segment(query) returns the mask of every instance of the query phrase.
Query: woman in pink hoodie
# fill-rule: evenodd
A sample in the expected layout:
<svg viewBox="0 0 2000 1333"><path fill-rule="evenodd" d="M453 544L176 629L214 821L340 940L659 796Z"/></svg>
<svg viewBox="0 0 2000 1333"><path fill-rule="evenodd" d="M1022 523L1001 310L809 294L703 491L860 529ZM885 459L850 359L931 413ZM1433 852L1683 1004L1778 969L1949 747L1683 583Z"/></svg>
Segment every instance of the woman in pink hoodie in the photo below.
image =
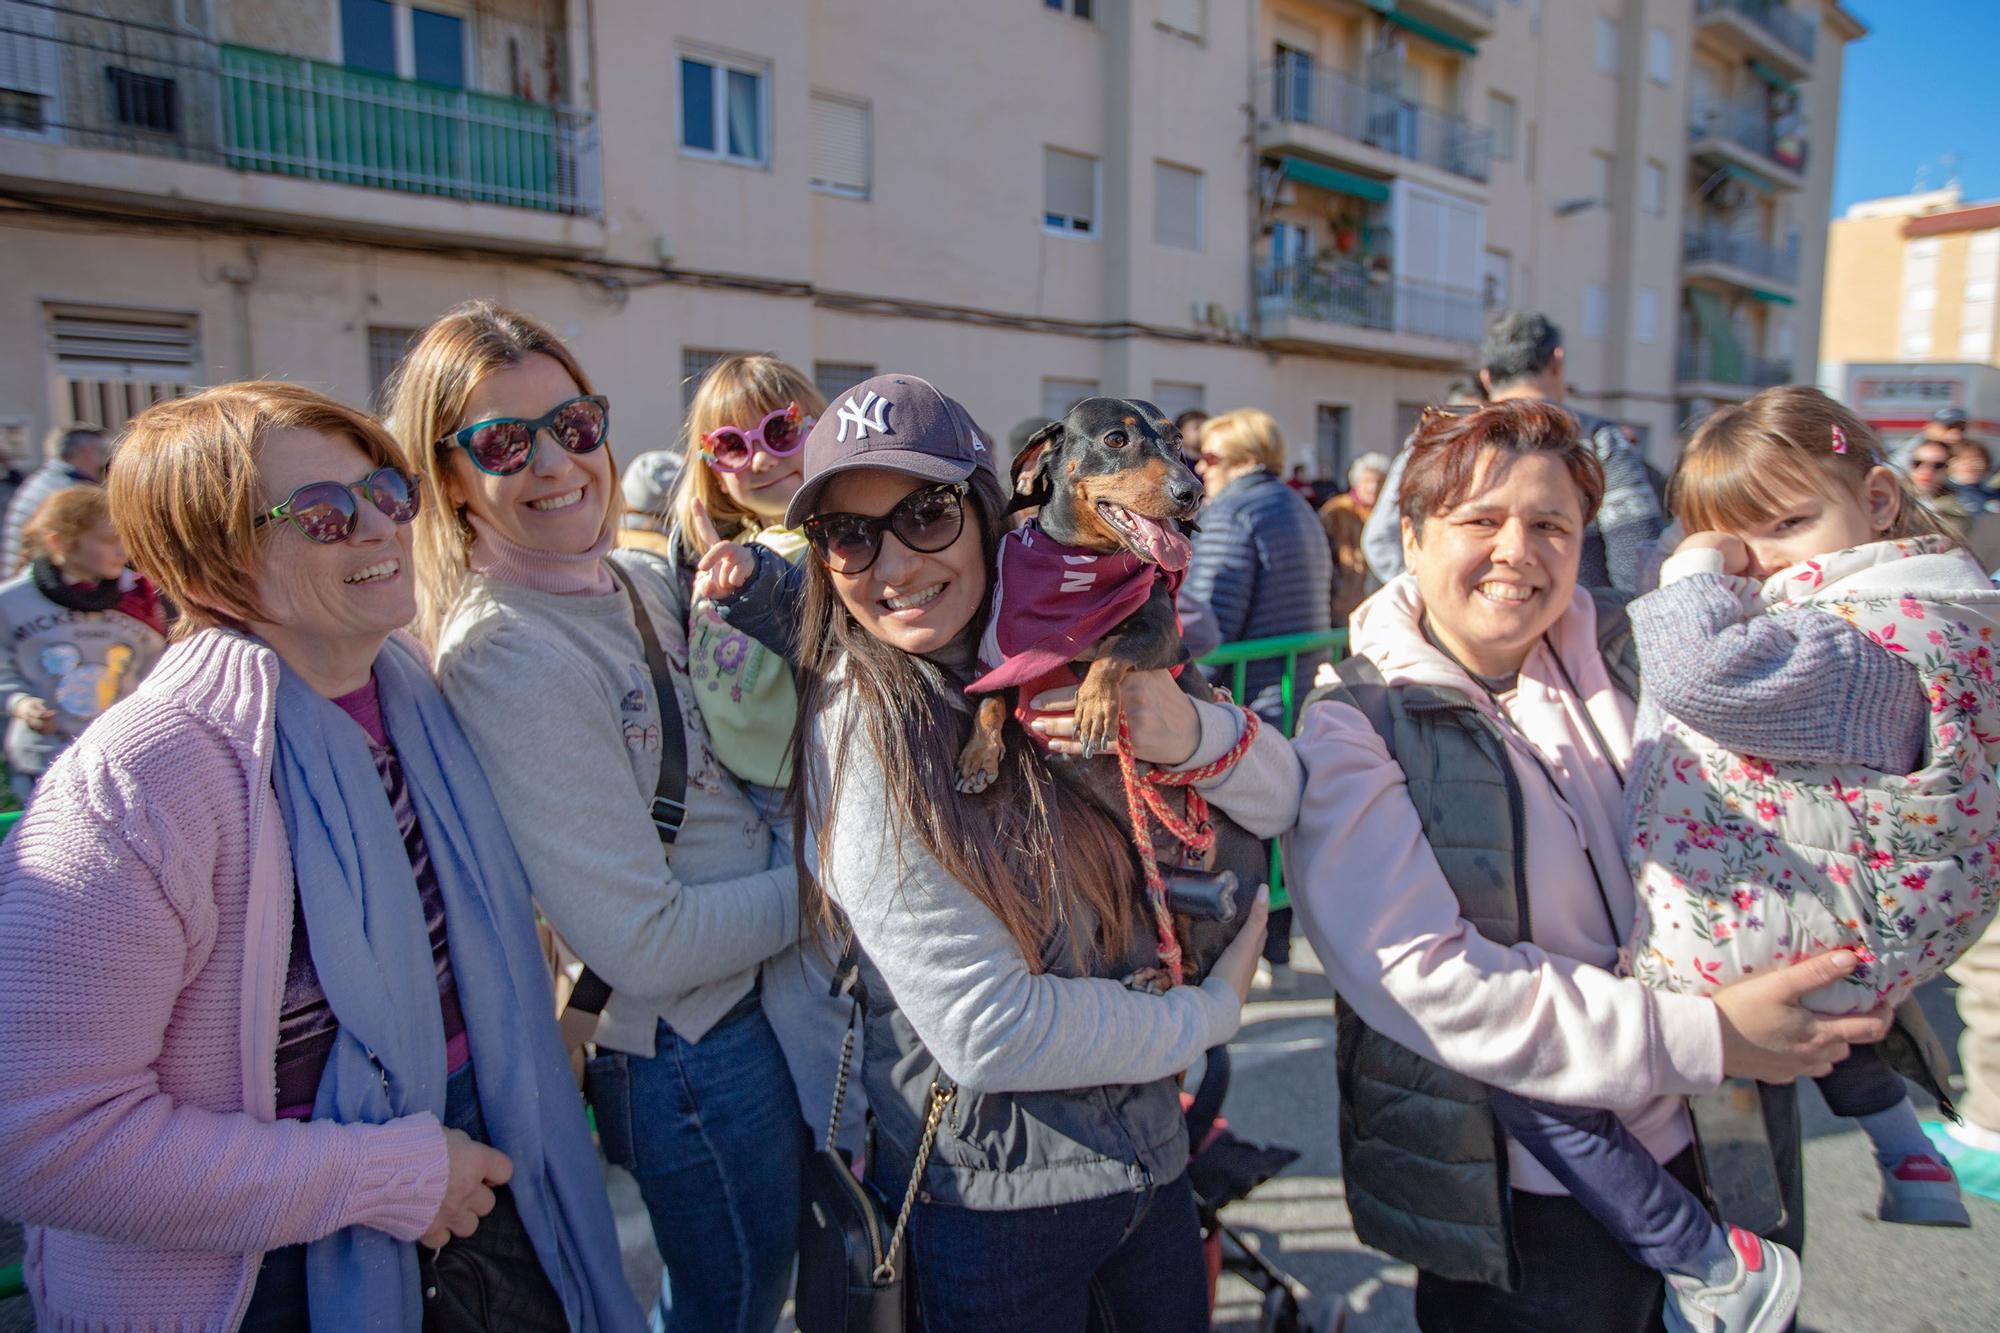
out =
<svg viewBox="0 0 2000 1333"><path fill-rule="evenodd" d="M1546 403L1514 402L1421 423L1400 494L1408 571L1356 610L1341 692L1305 712L1298 745L1308 784L1290 853L1293 900L1341 998L1342 1149L1348 1199L1361 1239L1418 1265L1417 1316L1424 1329L1557 1327L1606 1333L1655 1327L1664 1295L1660 1274L1635 1263L1535 1159L1505 1138L1487 1103L1487 1088L1557 1103L1608 1108L1676 1176L1694 1179L1685 1097L1714 1090L1726 1074L1780 1083L1828 1068L1853 1042L1880 1039L1889 1023L1882 1014L1827 1018L1802 1009L1799 998L1854 966L1847 956L1816 958L1701 998L1651 991L1615 970L1635 898L1624 866L1621 809L1635 703L1614 681L1599 635L1597 599L1576 584L1582 536L1604 491L1602 468L1566 412ZM1772 1139L1795 1184L1797 1148L1786 1103Z"/></svg>

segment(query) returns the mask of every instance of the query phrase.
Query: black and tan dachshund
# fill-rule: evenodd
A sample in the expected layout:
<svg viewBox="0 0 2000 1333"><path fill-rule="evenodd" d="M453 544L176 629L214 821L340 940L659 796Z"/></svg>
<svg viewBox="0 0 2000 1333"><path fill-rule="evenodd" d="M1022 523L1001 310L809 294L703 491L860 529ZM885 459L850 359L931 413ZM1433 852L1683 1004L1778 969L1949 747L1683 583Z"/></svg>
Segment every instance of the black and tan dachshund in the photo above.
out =
<svg viewBox="0 0 2000 1333"><path fill-rule="evenodd" d="M1173 593L1191 554L1191 537L1204 490L1183 460L1180 432L1157 406L1143 400L1097 397L1084 400L1030 438L1016 466L1017 490L1011 509L1037 507L1035 526L1057 549L1117 558L1121 571L1138 562L1137 578L1150 578L1150 589L1128 591L1135 609L1066 657L1077 679L1076 737L1086 748L1085 758L1052 756L1054 766L1130 829L1117 753L1122 683L1134 671L1176 667L1183 691L1205 701L1212 692L1183 647ZM1264 845L1215 811L1216 847L1192 866L1170 837L1157 843L1191 980L1203 975L1248 913L1251 895L1237 889L1266 879ZM961 755L961 786L978 791L997 774L1009 704L1005 694L988 694L979 701L974 732ZM1001 618L1023 610L997 595L990 614ZM1002 581L1009 596L1019 595L1003 559Z"/></svg>

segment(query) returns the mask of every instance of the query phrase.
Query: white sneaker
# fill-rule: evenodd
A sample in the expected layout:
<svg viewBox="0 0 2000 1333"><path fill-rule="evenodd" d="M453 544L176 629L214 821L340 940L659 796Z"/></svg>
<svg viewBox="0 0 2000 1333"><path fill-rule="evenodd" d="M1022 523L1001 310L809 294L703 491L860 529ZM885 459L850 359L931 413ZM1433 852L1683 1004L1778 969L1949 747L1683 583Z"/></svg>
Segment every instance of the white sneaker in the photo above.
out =
<svg viewBox="0 0 2000 1333"><path fill-rule="evenodd" d="M1674 1333L1781 1333L1794 1318L1801 1294L1802 1272L1799 1256L1787 1248L1732 1225L1728 1236L1738 1261L1737 1273L1729 1283L1704 1287L1691 1277L1667 1274L1666 1327Z"/></svg>

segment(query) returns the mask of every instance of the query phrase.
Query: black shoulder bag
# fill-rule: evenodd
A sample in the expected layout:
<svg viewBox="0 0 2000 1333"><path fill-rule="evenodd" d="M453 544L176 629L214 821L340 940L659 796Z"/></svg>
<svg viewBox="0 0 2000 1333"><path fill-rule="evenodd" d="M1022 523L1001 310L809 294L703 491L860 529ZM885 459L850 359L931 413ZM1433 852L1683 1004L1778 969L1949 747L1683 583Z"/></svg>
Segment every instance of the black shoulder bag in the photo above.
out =
<svg viewBox="0 0 2000 1333"><path fill-rule="evenodd" d="M858 948L851 935L836 970L833 994L851 993L855 1003L844 1038L829 1124L823 1146L807 1157L803 1173L794 1318L800 1333L900 1333L913 1326L904 1241L909 1220L944 1112L957 1091L940 1077L933 1081L924 1131L898 1215L891 1219L882 1200L857 1178L836 1145L857 1028L866 1001L859 975Z"/></svg>
<svg viewBox="0 0 2000 1333"><path fill-rule="evenodd" d="M662 746L658 781L649 811L665 856L669 860L686 813L688 766L685 734L667 662L652 621L629 576L613 562L605 562L628 598L656 691ZM571 992L559 1021L567 1048L574 1052L589 1041L612 988L586 964Z"/></svg>

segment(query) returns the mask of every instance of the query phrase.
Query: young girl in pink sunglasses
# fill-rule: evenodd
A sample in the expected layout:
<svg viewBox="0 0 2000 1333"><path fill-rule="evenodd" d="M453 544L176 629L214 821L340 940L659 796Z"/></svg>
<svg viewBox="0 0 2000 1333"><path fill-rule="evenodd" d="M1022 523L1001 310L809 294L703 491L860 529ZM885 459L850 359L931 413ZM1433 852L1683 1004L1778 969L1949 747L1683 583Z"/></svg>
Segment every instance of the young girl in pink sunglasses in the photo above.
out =
<svg viewBox="0 0 2000 1333"><path fill-rule="evenodd" d="M703 378L688 410L686 459L672 504L669 541L678 586L688 605L689 681L717 760L734 776L775 832L772 868L791 871L791 821L783 808L790 777L789 747L799 708L791 667L784 658L723 618L695 580L695 566L704 554L725 541L772 572L797 563L807 549L803 535L782 525L786 507L800 484L802 446L825 401L811 381L795 367L768 355L735 355L720 360ZM848 1004L830 999L830 974L823 964L840 950L823 952L809 943L766 960L760 979L764 1011L785 1052L808 1124L821 1124L830 1105ZM858 1149L862 1119L850 1102L843 1135Z"/></svg>

